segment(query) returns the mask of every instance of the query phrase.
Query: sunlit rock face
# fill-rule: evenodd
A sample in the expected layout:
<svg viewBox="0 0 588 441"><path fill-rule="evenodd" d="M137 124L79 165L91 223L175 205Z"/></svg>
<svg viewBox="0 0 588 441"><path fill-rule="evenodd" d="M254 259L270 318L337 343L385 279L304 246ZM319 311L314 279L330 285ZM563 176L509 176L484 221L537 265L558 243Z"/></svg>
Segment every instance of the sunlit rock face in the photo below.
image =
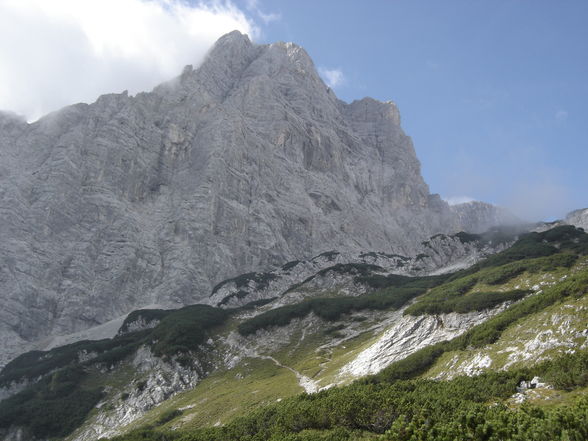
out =
<svg viewBox="0 0 588 441"><path fill-rule="evenodd" d="M586 231L588 231L588 208L576 210L568 213L565 219L565 223L576 226L577 227L582 228Z"/></svg>
<svg viewBox="0 0 588 441"><path fill-rule="evenodd" d="M347 252L370 250L410 254L431 234L457 232L466 224L436 195L430 195L409 137L401 129L397 106L367 98L348 104L340 101L319 77L305 50L291 43L253 45L246 36L234 31L219 40L198 69L187 67L178 78L132 98L125 93L101 96L95 103L72 105L30 124L10 114L0 114L0 297L0 345L5 355L19 353L24 343L82 330L147 305L178 306L196 302L209 295L212 286L228 277L332 250Z"/></svg>

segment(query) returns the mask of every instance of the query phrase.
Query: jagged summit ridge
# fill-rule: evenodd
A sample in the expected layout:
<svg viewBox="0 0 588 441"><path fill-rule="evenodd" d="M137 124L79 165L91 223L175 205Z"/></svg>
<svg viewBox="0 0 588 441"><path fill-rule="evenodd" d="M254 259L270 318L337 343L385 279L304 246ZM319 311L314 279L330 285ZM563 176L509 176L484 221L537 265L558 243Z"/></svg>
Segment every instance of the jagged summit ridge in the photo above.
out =
<svg viewBox="0 0 588 441"><path fill-rule="evenodd" d="M463 230L460 220L438 196L429 194L411 141L401 129L397 107L368 98L345 104L322 82L305 50L291 43L255 45L243 34L232 32L219 40L198 69L187 68L175 79L134 97L125 93L100 96L95 103L71 105L32 124L10 121L10 129L0 131L0 299L6 307L0 312L0 340L7 354L20 351L21 346L50 336L83 330L147 305L179 306L196 302L208 295L213 285L228 277L333 250L348 252L371 250L410 254L430 235Z"/></svg>

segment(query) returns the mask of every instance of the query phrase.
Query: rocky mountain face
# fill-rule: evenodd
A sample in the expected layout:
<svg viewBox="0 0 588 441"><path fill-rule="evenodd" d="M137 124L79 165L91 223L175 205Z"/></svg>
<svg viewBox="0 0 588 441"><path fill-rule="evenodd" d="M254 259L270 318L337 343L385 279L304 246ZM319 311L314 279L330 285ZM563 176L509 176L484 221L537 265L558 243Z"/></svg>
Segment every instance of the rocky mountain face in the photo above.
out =
<svg viewBox="0 0 588 441"><path fill-rule="evenodd" d="M371 251L416 255L423 240L437 233L455 233L463 229L478 231L496 222L492 207L451 208L436 195L431 195L423 179L411 140L401 131L399 111L393 103L366 98L349 104L341 102L319 77L305 50L291 43L253 45L246 36L234 31L219 40L198 70L188 66L178 78L133 97L126 93L101 96L95 103L72 105L30 124L10 114L0 114L0 297L0 345L5 356L18 353L31 342L41 342L49 336L81 331L150 304L174 307L202 301L218 282L241 273L275 267L293 259L306 258L332 249L344 253Z"/></svg>
<svg viewBox="0 0 588 441"><path fill-rule="evenodd" d="M507 210L484 202L475 201L452 205L450 208L452 212L457 218L464 231L476 233L482 233L497 225L519 225L523 222Z"/></svg>
<svg viewBox="0 0 588 441"><path fill-rule="evenodd" d="M540 222L530 227L530 229L537 232L547 231L548 230L560 226L570 225L587 230L588 228L588 208L585 208L572 211L567 214L564 219L559 219L554 221L548 222Z"/></svg>
<svg viewBox="0 0 588 441"><path fill-rule="evenodd" d="M421 243L416 254L411 256L405 256L380 252L342 253L336 251L326 252L305 261L299 260L288 262L281 267L269 272L244 274L237 277L225 280L214 287L206 303L216 307L231 308L243 306L251 302L270 299L280 304L289 304L304 299L304 292L326 291L332 289L353 296L365 294L370 288L349 280L348 270L356 274L358 269L365 268L380 274L391 274L407 276L419 276L444 274L466 268L488 256L508 248L517 236L512 232L497 240L490 235L486 236L456 234L452 235L438 234Z"/></svg>
<svg viewBox="0 0 588 441"><path fill-rule="evenodd" d="M583 209L576 210L567 214L564 222L567 224L576 226L577 227L582 228L586 231L588 231L588 207Z"/></svg>

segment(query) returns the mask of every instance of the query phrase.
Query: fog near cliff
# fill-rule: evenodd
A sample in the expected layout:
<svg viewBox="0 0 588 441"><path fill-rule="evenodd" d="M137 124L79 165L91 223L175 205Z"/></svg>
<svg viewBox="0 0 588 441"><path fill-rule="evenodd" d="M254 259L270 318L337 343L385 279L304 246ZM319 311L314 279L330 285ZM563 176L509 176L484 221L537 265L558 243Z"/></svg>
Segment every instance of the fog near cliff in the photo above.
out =
<svg viewBox="0 0 588 441"><path fill-rule="evenodd" d="M49 112L76 102L93 102L100 94L127 91L131 93L150 90L156 85L177 75L185 64L199 64L206 52L221 35L236 29L255 37L259 31L252 19L230 2L204 1L192 4L178 0L51 0L0 0L0 110L14 111L32 121Z"/></svg>
<svg viewBox="0 0 588 441"><path fill-rule="evenodd" d="M583 207L582 201L574 200L572 189L567 181L566 172L555 164L549 164L543 151L537 147L512 147L500 165L488 160L486 152L462 151L455 159L455 166L447 171L440 183L443 187L444 199L451 204L463 203L472 200L480 200L504 207L521 219L528 221L548 221L563 218L568 212Z"/></svg>
<svg viewBox="0 0 588 441"><path fill-rule="evenodd" d="M512 190L507 196L505 206L522 219L533 221L550 221L564 218L566 214L576 208L582 208L574 206L570 193L565 186L547 179L536 182L520 182L516 184Z"/></svg>

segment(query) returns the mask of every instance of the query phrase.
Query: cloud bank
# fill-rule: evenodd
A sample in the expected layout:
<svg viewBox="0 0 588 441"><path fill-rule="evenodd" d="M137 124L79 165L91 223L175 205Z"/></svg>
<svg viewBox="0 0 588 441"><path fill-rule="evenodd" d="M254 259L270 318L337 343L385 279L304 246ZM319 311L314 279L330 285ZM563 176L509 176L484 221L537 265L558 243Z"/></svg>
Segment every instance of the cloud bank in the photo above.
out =
<svg viewBox="0 0 588 441"><path fill-rule="evenodd" d="M343 72L339 69L328 69L320 66L318 70L320 75L328 86L333 89L334 89L341 85L345 83L345 78Z"/></svg>
<svg viewBox="0 0 588 441"><path fill-rule="evenodd" d="M131 93L149 90L159 83L179 74L185 64L198 64L212 44L222 35L235 29L256 38L260 31L251 18L229 1L203 1L192 4L177 0L0 0L0 109L12 111L23 115L29 120L34 120L48 112L76 102L93 102L100 94L127 90Z"/></svg>

